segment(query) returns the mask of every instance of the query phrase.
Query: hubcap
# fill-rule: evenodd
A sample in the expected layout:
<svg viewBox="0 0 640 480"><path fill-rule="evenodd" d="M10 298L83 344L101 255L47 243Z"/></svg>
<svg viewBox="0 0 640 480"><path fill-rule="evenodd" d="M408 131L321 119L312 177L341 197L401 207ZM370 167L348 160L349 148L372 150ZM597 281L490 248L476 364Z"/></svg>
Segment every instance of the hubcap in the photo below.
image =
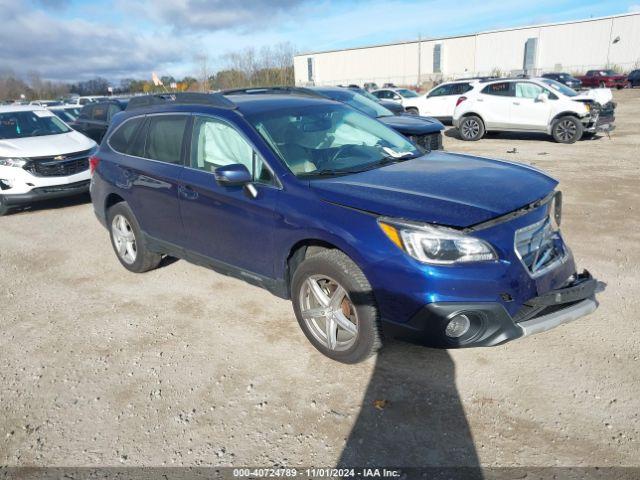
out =
<svg viewBox="0 0 640 480"><path fill-rule="evenodd" d="M480 127L477 121L470 119L463 121L462 128L462 133L463 137L468 138L473 138L478 135L479 131L480 131Z"/></svg>
<svg viewBox="0 0 640 480"><path fill-rule="evenodd" d="M556 130L557 135L561 140L566 141L570 140L574 138L577 132L577 128L575 124L568 120L564 120L557 125Z"/></svg>
<svg viewBox="0 0 640 480"><path fill-rule="evenodd" d="M358 330L358 321L356 311L345 289L337 282L329 277L322 275L312 275L302 284L300 292L300 311L306 325L311 333L322 345L331 350L338 351L344 351L351 347L356 341Z"/></svg>
<svg viewBox="0 0 640 480"><path fill-rule="evenodd" d="M120 258L127 264L132 264L135 262L137 255L137 249L135 236L130 224L126 218L122 215L118 214L113 218L111 232L116 250Z"/></svg>

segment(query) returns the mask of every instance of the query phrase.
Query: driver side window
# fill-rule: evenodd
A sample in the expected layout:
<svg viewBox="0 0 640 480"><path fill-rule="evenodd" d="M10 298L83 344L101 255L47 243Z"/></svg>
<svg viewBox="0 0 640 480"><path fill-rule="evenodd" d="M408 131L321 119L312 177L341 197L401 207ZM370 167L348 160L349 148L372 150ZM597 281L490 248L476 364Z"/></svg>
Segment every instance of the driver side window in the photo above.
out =
<svg viewBox="0 0 640 480"><path fill-rule="evenodd" d="M218 167L233 164L243 164L252 174L254 182L266 184L275 184L273 174L262 157L260 156L237 130L227 123L217 119L205 117L195 117L192 136L190 166L196 169L212 172Z"/></svg>

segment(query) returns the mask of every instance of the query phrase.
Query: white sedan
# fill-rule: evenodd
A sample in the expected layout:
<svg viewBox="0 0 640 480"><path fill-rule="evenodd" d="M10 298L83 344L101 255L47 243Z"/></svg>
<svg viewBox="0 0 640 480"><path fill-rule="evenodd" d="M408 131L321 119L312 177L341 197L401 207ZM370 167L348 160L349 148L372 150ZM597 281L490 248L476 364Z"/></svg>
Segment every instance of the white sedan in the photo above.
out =
<svg viewBox="0 0 640 480"><path fill-rule="evenodd" d="M419 96L415 91L409 89L403 88L383 88L371 92L371 94L375 96L381 100L388 100L396 102L401 104L406 109L407 102L411 101ZM417 112L409 112L412 113L419 113Z"/></svg>

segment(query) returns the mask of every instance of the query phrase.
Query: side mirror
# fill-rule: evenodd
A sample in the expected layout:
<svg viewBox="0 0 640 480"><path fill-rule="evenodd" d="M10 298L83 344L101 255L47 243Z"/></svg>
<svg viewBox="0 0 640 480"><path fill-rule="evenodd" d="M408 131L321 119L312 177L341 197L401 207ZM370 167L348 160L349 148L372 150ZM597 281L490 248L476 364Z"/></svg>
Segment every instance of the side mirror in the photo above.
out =
<svg viewBox="0 0 640 480"><path fill-rule="evenodd" d="M547 102L549 99L548 95L545 93L540 93L536 98L536 102Z"/></svg>
<svg viewBox="0 0 640 480"><path fill-rule="evenodd" d="M224 186L240 186L252 182L253 179L251 174L245 165L241 164L231 164L216 168L214 171L214 175L217 183Z"/></svg>

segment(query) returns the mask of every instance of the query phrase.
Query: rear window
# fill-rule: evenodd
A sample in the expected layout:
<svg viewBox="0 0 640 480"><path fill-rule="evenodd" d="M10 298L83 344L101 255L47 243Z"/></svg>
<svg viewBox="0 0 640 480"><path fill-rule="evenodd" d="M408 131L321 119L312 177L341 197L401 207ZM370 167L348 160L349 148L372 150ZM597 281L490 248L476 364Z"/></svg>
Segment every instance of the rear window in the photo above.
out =
<svg viewBox="0 0 640 480"><path fill-rule="evenodd" d="M514 96L514 93L511 82L499 82L501 83L496 83L488 85L482 90L482 93L490 95L501 96Z"/></svg>
<svg viewBox="0 0 640 480"><path fill-rule="evenodd" d="M161 115L159 116L149 117L149 123L145 151L145 157L151 159L168 163L177 164L181 164L181 155L183 139L188 118L188 115Z"/></svg>
<svg viewBox="0 0 640 480"><path fill-rule="evenodd" d="M108 142L112 149L120 153L131 155L140 156L134 144L136 138L136 134L144 121L144 117L137 117L128 120L121 124L111 136Z"/></svg>
<svg viewBox="0 0 640 480"><path fill-rule="evenodd" d="M103 121L107 122L107 105L103 104L97 104L99 105L94 105L92 109L91 118L92 120Z"/></svg>

